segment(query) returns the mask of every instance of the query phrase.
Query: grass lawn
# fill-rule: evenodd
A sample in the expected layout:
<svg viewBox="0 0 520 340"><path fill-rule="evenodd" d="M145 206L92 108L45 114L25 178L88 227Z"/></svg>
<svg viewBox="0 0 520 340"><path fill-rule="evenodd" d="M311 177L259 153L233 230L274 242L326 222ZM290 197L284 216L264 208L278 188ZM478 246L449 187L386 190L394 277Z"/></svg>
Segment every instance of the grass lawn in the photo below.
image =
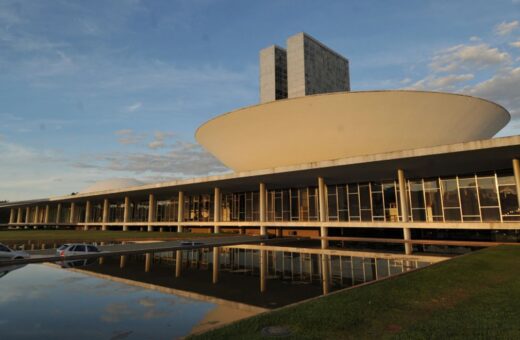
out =
<svg viewBox="0 0 520 340"><path fill-rule="evenodd" d="M148 232L130 231L126 232L116 231L90 231L58 230L17 230L15 231L0 231L0 242L5 241L27 241L48 240L57 241L61 240L76 241L89 241L142 240L154 239L159 240L166 240L184 238L209 237L212 236L229 236L232 234L186 233L160 232Z"/></svg>
<svg viewBox="0 0 520 340"><path fill-rule="evenodd" d="M520 246L509 245L484 249L474 253L456 258L424 269L369 285L345 291L269 313L262 314L192 338L197 339L260 339L262 327L278 325L287 327L292 331L292 335L283 339L375 339L386 338L409 339L456 339L469 338L492 339L520 339Z"/></svg>

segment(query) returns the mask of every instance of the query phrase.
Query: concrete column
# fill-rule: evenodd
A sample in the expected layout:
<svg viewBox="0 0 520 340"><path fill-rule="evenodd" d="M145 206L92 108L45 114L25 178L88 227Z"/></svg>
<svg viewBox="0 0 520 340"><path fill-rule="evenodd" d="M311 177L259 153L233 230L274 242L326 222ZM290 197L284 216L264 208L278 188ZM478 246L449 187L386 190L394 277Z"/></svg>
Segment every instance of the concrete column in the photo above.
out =
<svg viewBox="0 0 520 340"><path fill-rule="evenodd" d="M22 208L20 208L22 207L18 208L17 215L17 223L22 223L23 219L22 221L23 216L22 213Z"/></svg>
<svg viewBox="0 0 520 340"><path fill-rule="evenodd" d="M512 162L513 164L513 169L515 180L517 195L518 206L520 207L520 162L519 160L515 158Z"/></svg>
<svg viewBox="0 0 520 340"><path fill-rule="evenodd" d="M323 177L318 177L318 184L319 204L319 208L320 222L322 223L327 222L327 209L326 199L327 199L326 195L327 195L325 183ZM321 242L321 249L327 249L329 244L328 240L322 238L328 236L328 228L321 224L320 227L320 236L322 237Z"/></svg>
<svg viewBox="0 0 520 340"><path fill-rule="evenodd" d="M330 290L330 275L329 260L329 256L325 254L321 254L323 255L320 255L321 259L322 281L322 290L324 295L328 294Z"/></svg>
<svg viewBox="0 0 520 340"><path fill-rule="evenodd" d="M70 211L70 217L69 222L70 224L74 224L76 221L76 204L75 202L71 202Z"/></svg>
<svg viewBox="0 0 520 340"><path fill-rule="evenodd" d="M145 272L150 272L151 269L152 255L151 253L146 253L145 256Z"/></svg>
<svg viewBox="0 0 520 340"><path fill-rule="evenodd" d="M220 222L221 220L221 192L220 188L216 187L214 189L214 222ZM221 228L217 225L215 225L214 228L214 233L219 233Z"/></svg>
<svg viewBox="0 0 520 340"><path fill-rule="evenodd" d="M260 235L267 235L267 230L265 225L266 219L266 206L267 196L266 187L265 183L261 182L259 186L259 207L260 229Z"/></svg>
<svg viewBox="0 0 520 340"><path fill-rule="evenodd" d="M30 223L30 207L26 207L25 223L27 224Z"/></svg>
<svg viewBox="0 0 520 340"><path fill-rule="evenodd" d="M12 208L11 207L10 212L9 224L11 224L15 223L15 210L16 209Z"/></svg>
<svg viewBox="0 0 520 340"><path fill-rule="evenodd" d="M40 216L40 207L37 205L35 208L35 212L34 216L33 223L40 223L39 214Z"/></svg>
<svg viewBox="0 0 520 340"><path fill-rule="evenodd" d="M91 218L91 203L88 199L88 201L86 201L85 212L85 231L88 231L88 223L90 222Z"/></svg>
<svg viewBox="0 0 520 340"><path fill-rule="evenodd" d="M214 284L218 283L220 266L219 265L219 260L220 248L218 247L214 247L213 250L213 275L212 280L213 284Z"/></svg>
<svg viewBox="0 0 520 340"><path fill-rule="evenodd" d="M128 255L121 255L120 258L120 268L122 269L126 266L127 256Z"/></svg>
<svg viewBox="0 0 520 340"><path fill-rule="evenodd" d="M175 277L178 278L181 276L182 260L182 252L181 250L177 250L176 253L176 262L175 273Z"/></svg>
<svg viewBox="0 0 520 340"><path fill-rule="evenodd" d="M266 291L267 287L266 285L267 281L266 282L267 266L267 251L265 250L260 250L260 290L262 293Z"/></svg>
<svg viewBox="0 0 520 340"><path fill-rule="evenodd" d="M153 227L152 223L155 222L156 210L156 201L154 195L153 193L149 194L149 201L148 220L148 226L147 230L148 232L152 232L153 231Z"/></svg>
<svg viewBox="0 0 520 340"><path fill-rule="evenodd" d="M106 223L108 223L109 217L109 201L106 197L103 202L102 222L102 231L106 231L107 229L107 227Z"/></svg>
<svg viewBox="0 0 520 340"><path fill-rule="evenodd" d="M127 196L125 196L124 201L124 207L123 226L123 231L128 231L128 226L127 224L130 220L130 198Z"/></svg>
<svg viewBox="0 0 520 340"><path fill-rule="evenodd" d="M184 208L184 192L180 191L179 190L178 197L178 221L179 223L183 222ZM182 233L183 231L183 229L182 225L179 224L177 228L177 232Z"/></svg>
<svg viewBox="0 0 520 340"><path fill-rule="evenodd" d="M398 169L398 181L400 193L400 201L402 218L402 222L406 223L409 221L409 217L408 210L409 212L408 201L408 197L406 187L406 181L403 169ZM403 237L405 241L410 241L411 237L410 228L403 228ZM409 243L405 243L405 254L410 255L412 252L412 245Z"/></svg>
<svg viewBox="0 0 520 340"><path fill-rule="evenodd" d="M44 219L44 223L47 224L49 223L50 206L47 204L45 207Z"/></svg>
<svg viewBox="0 0 520 340"><path fill-rule="evenodd" d="M62 221L60 221L61 213L61 203L58 203L57 207L56 216L56 224L58 224Z"/></svg>

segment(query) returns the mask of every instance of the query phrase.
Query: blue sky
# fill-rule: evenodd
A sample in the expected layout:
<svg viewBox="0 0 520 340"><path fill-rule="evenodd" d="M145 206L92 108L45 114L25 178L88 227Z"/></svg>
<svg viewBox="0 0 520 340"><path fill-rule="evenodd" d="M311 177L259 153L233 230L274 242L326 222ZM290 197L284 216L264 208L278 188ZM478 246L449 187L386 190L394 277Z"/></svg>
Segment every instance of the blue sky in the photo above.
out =
<svg viewBox="0 0 520 340"><path fill-rule="evenodd" d="M284 45L287 37L303 30L350 59L352 90L408 88L460 92L484 97L504 105L513 115L513 120L499 135L520 134L520 0L468 1L221 1L203 0L167 1L58 1L0 1L0 199L15 200L59 195L81 190L97 181L106 179L131 178L146 182L205 175L227 170L197 145L193 137L195 129L202 123L215 115L258 102L258 51L271 44Z"/></svg>

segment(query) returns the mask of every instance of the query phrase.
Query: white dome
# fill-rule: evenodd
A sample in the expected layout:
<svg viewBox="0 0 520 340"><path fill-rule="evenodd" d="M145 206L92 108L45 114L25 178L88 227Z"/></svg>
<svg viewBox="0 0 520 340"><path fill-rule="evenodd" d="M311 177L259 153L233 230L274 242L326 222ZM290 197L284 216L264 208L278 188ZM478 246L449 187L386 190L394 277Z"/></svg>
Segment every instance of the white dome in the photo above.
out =
<svg viewBox="0 0 520 340"><path fill-rule="evenodd" d="M144 184L144 183L138 180L130 178L117 178L111 179L103 180L96 182L79 192L82 193L89 193L110 190L121 189L129 187L140 186Z"/></svg>
<svg viewBox="0 0 520 340"><path fill-rule="evenodd" d="M236 171L257 170L366 155L465 142L491 138L510 120L510 114L502 107L489 101L470 96L444 93L407 91L369 91L365 92L342 92L307 96L270 102L237 110L217 117L201 125L196 132L196 140L225 165Z"/></svg>

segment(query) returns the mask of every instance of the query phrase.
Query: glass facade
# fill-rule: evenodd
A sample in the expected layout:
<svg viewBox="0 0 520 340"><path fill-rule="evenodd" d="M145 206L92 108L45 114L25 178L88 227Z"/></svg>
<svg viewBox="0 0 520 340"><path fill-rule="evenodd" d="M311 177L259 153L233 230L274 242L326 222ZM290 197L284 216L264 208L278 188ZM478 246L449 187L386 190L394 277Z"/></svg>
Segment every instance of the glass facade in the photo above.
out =
<svg viewBox="0 0 520 340"><path fill-rule="evenodd" d="M487 173L467 175L431 178L408 179L406 185L410 222L499 222L520 221L520 213L514 176L510 173ZM358 183L349 183L326 186L327 220L333 222L397 222L402 220L398 184L396 180ZM268 190L266 194L266 221L271 222L319 222L319 206L318 187L311 187ZM249 221L259 221L259 191L223 193L221 202L221 222ZM214 220L214 194L199 194L184 196L183 222L209 222ZM156 209L156 222L176 222L178 218L179 203L176 192L169 198L158 199ZM148 222L149 203L147 199L130 202L129 222ZM124 222L124 200L110 201L109 210L109 222ZM103 201L92 202L90 215L92 223L102 223ZM85 205L80 202L76 204L76 222L85 222ZM70 218L70 204L61 204L60 221L67 222ZM57 205L49 205L49 222L56 222ZM44 215L44 207L40 207L40 220ZM34 207L30 211L32 217L35 213Z"/></svg>

